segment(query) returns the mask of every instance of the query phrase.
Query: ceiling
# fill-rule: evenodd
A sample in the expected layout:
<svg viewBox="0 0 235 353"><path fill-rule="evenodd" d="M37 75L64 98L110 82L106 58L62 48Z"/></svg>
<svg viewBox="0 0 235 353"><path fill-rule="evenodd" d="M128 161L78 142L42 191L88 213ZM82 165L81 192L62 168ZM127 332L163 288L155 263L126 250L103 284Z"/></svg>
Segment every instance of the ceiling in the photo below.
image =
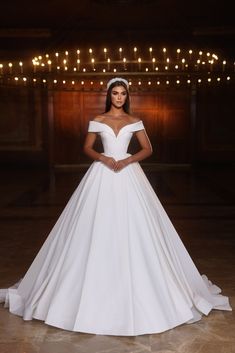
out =
<svg viewBox="0 0 235 353"><path fill-rule="evenodd" d="M52 0L33 2L29 0L14 1L10 0L1 3L0 20L0 56L4 56L25 51L26 54L29 50L49 50L55 47L63 47L79 44L88 46L93 45L111 45L134 44L152 45L156 43L163 44L167 42L172 43L201 45L224 50L230 55L235 56L235 26L234 13L231 7L231 2L200 1L170 0L76 0L58 1Z"/></svg>

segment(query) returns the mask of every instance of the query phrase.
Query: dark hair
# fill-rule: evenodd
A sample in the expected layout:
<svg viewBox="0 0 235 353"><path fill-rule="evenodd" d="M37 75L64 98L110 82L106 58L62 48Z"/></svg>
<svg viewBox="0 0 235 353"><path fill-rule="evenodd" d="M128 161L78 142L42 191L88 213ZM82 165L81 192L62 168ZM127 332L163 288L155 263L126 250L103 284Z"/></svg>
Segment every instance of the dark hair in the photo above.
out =
<svg viewBox="0 0 235 353"><path fill-rule="evenodd" d="M114 82L109 86L106 97L105 113L107 113L111 108L112 103L111 102L111 92L114 87L121 86L125 88L127 94L125 104L124 102L123 108L124 112L129 114L130 110L130 101L129 92L127 87L125 83L117 80L117 81Z"/></svg>

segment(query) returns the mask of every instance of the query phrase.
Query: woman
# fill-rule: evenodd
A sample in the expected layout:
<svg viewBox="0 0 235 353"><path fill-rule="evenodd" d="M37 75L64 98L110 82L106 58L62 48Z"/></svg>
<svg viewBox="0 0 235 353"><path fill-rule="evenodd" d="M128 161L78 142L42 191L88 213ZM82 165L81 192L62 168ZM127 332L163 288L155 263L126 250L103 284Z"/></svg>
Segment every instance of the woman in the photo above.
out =
<svg viewBox="0 0 235 353"><path fill-rule="evenodd" d="M199 320L203 314L207 315L212 309L231 310L227 297L220 295L220 289L207 280L206 276L201 276L194 264L146 177L138 162L151 155L152 149L142 122L129 114L129 99L128 82L122 78L114 78L108 82L108 88L105 113L98 116L90 122L83 151L94 161L78 186L25 276L17 287L2 291L2 298L10 308L11 312L21 316L26 320L39 319L50 325L69 330L97 334L130 336L162 332L184 323L189 323ZM134 132L140 144L140 151L133 155L127 153L128 145ZM104 152L99 154L93 147L97 134L101 136Z"/></svg>

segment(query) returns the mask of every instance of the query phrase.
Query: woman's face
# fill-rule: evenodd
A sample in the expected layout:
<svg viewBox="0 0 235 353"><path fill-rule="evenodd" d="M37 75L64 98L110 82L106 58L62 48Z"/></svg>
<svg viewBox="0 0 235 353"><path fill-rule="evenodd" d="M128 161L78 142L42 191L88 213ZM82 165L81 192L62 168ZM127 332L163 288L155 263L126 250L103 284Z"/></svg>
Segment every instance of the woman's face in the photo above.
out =
<svg viewBox="0 0 235 353"><path fill-rule="evenodd" d="M122 86L117 86L113 88L111 92L111 100L112 104L114 107L119 109L122 108L125 103L127 97L127 93L126 89Z"/></svg>

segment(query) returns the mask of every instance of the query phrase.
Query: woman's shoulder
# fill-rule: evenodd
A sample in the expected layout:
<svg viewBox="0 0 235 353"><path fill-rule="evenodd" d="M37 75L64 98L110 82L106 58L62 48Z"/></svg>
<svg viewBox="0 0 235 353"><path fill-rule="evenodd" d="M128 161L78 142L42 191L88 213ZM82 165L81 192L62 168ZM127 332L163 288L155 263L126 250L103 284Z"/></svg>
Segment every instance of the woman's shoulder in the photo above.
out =
<svg viewBox="0 0 235 353"><path fill-rule="evenodd" d="M139 119L139 118L132 115L129 115L130 124L131 123L136 123L141 121L141 119Z"/></svg>
<svg viewBox="0 0 235 353"><path fill-rule="evenodd" d="M123 117L126 122L131 123L129 124L136 123L142 121L142 120L137 117L134 116L129 114L125 114ZM105 121L105 119L110 118L110 115L105 113L98 115L92 120L91 121L95 122L99 122L101 123Z"/></svg>
<svg viewBox="0 0 235 353"><path fill-rule="evenodd" d="M99 114L101 115L97 115L92 121L99 122L103 122L105 116L103 115L105 114Z"/></svg>

